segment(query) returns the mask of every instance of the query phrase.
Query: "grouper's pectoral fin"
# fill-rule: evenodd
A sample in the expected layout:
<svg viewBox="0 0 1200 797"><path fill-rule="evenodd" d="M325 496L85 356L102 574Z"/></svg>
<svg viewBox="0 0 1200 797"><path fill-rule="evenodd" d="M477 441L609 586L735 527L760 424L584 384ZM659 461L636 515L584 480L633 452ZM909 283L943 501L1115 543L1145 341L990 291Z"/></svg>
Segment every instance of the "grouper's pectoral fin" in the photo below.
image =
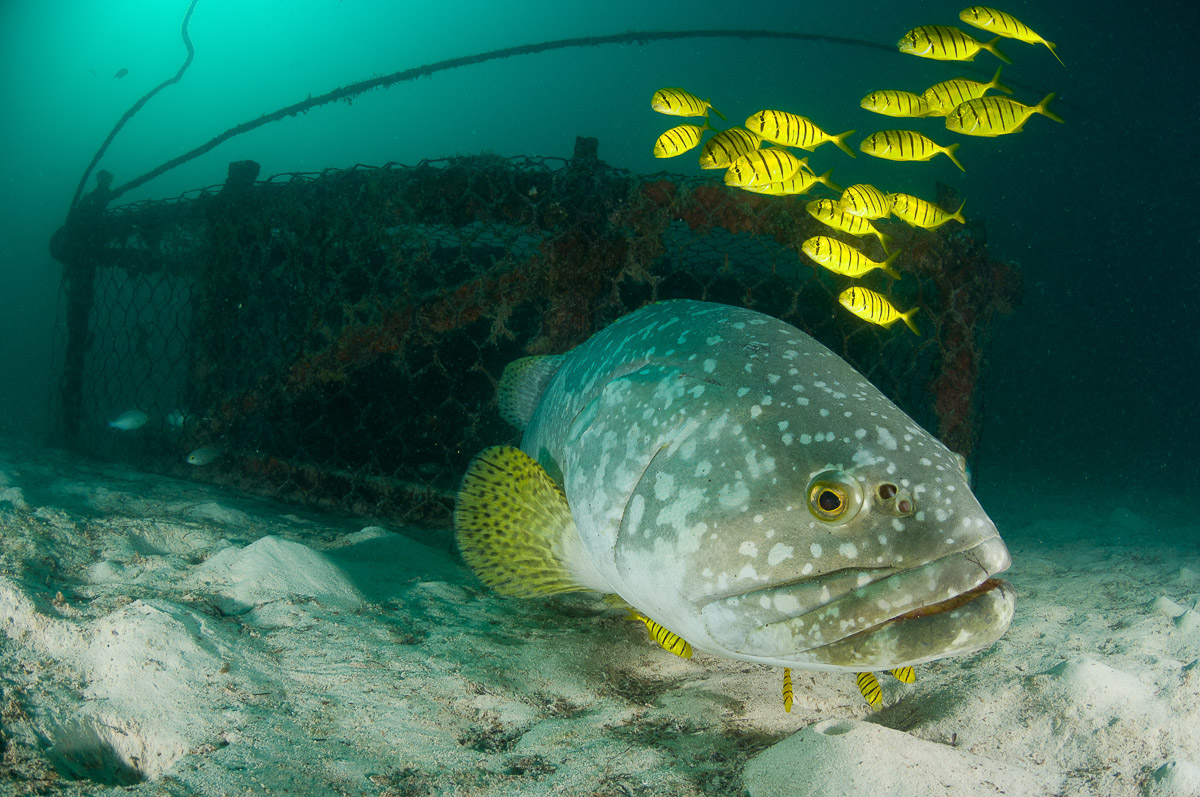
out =
<svg viewBox="0 0 1200 797"><path fill-rule="evenodd" d="M567 565L567 549L578 540L578 533L564 494L542 467L520 449L498 445L480 452L469 465L456 499L454 524L457 542L465 561L486 585L506 596L531 597L589 589L575 578Z"/></svg>

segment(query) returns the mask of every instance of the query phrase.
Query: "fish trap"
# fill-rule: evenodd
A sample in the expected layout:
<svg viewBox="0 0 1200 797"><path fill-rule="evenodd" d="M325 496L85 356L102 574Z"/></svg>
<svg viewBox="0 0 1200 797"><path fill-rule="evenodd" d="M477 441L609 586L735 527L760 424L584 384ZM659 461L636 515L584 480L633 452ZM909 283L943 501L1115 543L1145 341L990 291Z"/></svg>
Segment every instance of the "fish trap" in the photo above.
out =
<svg viewBox="0 0 1200 797"><path fill-rule="evenodd" d="M837 294L852 282L828 272L800 253L801 242L815 234L834 235L882 260L879 242L857 240L825 228L806 213L803 198L750 195L708 177L641 176L607 166L596 157L596 140L580 138L573 158L476 156L257 179L256 163L232 163L227 183L166 201L148 201L78 214L56 235L52 248L65 267L62 332L55 348L62 375L53 418L61 443L92 455L266 494L410 523L448 525L455 488L471 456L488 445L519 442L519 434L496 414L496 385L505 364L523 355L565 352L617 318L651 301L688 298L746 306L796 324L849 361L901 407L958 452L969 455L979 438L983 353L995 311L1010 310L1020 294L1017 270L988 256L982 226L948 224L934 232L883 221L897 248L901 281L874 271L861 280L903 310L918 305L922 338L898 324L887 330L868 324L838 306ZM113 429L108 422L131 409L142 409L149 420L136 430ZM203 448L205 464L187 464L188 453Z"/></svg>

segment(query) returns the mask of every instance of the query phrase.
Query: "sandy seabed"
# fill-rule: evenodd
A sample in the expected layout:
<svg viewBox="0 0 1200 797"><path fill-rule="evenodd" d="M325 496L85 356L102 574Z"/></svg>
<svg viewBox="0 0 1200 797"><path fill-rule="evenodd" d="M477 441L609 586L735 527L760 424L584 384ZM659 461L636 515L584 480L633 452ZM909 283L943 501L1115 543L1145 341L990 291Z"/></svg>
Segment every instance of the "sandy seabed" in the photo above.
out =
<svg viewBox="0 0 1200 797"><path fill-rule="evenodd" d="M1077 487L1067 496L1043 482L1038 505L1020 483L983 498L1012 550L1018 614L1008 634L988 652L920 667L911 687L882 676L884 709L871 712L848 675L796 672L794 710L782 710L780 670L705 656L683 661L649 642L644 627L588 595L525 602L500 598L484 590L451 550L448 533L310 512L111 465L85 464L60 453L0 448L0 794L590 795L620 797L631 795L1200 795L1200 524L1191 505L1122 505L1139 497Z"/></svg>

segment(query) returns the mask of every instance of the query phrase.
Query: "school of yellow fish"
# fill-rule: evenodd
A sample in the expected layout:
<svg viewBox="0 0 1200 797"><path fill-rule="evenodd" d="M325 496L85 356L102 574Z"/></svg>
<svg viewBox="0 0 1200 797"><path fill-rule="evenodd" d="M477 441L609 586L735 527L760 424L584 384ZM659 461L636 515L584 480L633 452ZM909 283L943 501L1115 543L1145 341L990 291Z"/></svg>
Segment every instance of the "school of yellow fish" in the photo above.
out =
<svg viewBox="0 0 1200 797"><path fill-rule="evenodd" d="M718 130L709 124L709 112L726 119L706 100L680 88L664 88L654 92L651 107L660 113L687 118L704 118L704 124L682 124L665 131L654 144L654 157L670 159L699 147L706 132L715 132L701 147L699 162L701 169L725 169L725 184L752 192L776 196L803 195L819 183L840 194L839 199L819 198L806 203L807 213L828 226L854 236L876 236L887 255L883 261L872 260L855 247L829 236L813 236L802 243L801 251L814 262L843 277L858 279L878 269L893 280L902 278L893 265L901 250L888 251L890 238L871 223L894 215L911 226L934 229L951 220L965 224L962 204L953 214L919 197L904 193L887 193L867 183L838 188L829 170L818 176L809 165L807 157L797 158L789 148L812 152L825 143L832 143L852 158L857 156L845 141L857 131L851 129L832 136L807 117L780 110L760 110L746 119L744 126ZM868 111L895 118L944 117L947 130L964 135L992 137L1020 132L1031 116L1038 113L1062 124L1063 120L1048 109L1053 92L1033 106L987 92L1013 93L1000 80L1000 67L987 84L959 77L932 85L919 94L895 89L876 90L863 97L859 105ZM897 44L901 53L942 61L971 61L982 50L1009 64L1013 62L997 47L1002 38L1043 45L1060 61L1055 45L1009 14L991 7L973 6L960 12L960 20L995 37L982 43L956 27L923 25L908 31ZM927 161L942 153L965 172L956 155L960 143L943 146L915 130L889 129L871 133L857 146L862 153L894 161ZM913 319L917 306L901 313L884 295L857 284L840 292L839 303L860 319L888 329L899 320L915 334L921 334ZM652 639L677 656L691 657L688 643L631 609L630 618L645 623ZM881 688L875 674L863 672L855 676L860 693L873 709L882 706ZM785 668L782 693L785 710L791 712L793 701L791 671ZM912 683L915 677L911 666L890 672L899 682Z"/></svg>
<svg viewBox="0 0 1200 797"><path fill-rule="evenodd" d="M831 135L807 117L780 110L760 110L748 117L743 126L719 131L709 123L709 112L726 119L710 102L680 88L662 88L653 93L651 107L656 112L686 118L704 118L703 124L682 124L665 131L654 144L655 158L674 158L699 147L706 133L715 133L700 148L699 164L702 169L725 169L725 184L751 192L776 196L803 195L820 183L841 197L814 199L806 204L807 213L828 226L856 237L875 236L888 256L881 262L872 260L857 248L825 235L805 240L801 251L816 263L841 276L856 279L877 269L895 280L901 277L893 265L899 251L889 252L890 239L871 222L893 216L912 226L933 229L951 220L965 224L961 206L952 214L931 202L910 194L885 192L867 183L841 188L832 181L832 170L817 175L807 160L791 153L792 148L811 152L829 142L851 157L857 157L846 141L856 130ZM992 137L1020 132L1030 117L1038 113L1062 124L1063 120L1047 108L1056 95L1051 92L1034 106L988 92L1013 93L1000 82L1000 67L987 84L959 77L932 85L919 94L895 89L876 90L863 97L859 105L868 111L895 118L943 117L947 130L969 136ZM960 12L960 20L995 37L983 43L956 27L924 24L907 32L898 43L899 52L939 61L971 61L983 50L1008 63L1012 62L998 47L1002 38L1043 45L1062 63L1055 46L1012 15L986 6L972 6ZM857 146L862 153L892 161L928 161L941 153L965 172L956 155L959 142L944 146L915 130L889 129L870 133ZM912 318L917 307L901 313L884 295L859 285L840 292L839 303L860 319L887 328L900 321L916 334L921 334Z"/></svg>

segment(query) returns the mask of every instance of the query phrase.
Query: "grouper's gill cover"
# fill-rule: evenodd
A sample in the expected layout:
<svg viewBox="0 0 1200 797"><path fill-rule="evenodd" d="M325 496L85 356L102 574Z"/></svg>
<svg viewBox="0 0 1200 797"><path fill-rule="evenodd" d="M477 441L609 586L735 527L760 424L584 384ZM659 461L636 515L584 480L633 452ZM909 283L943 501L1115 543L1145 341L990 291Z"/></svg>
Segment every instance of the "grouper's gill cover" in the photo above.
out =
<svg viewBox="0 0 1200 797"><path fill-rule="evenodd" d="M968 487L959 458L921 428L836 355L796 328L753 311L709 303L678 301L650 305L621 319L556 361L522 439L522 449L561 485L574 525L555 550L571 580L585 588L618 594L640 612L703 651L721 656L797 668L857 671L890 669L979 650L997 641L1011 622L1014 605L1012 587L991 577L1009 567L1008 550Z"/></svg>

